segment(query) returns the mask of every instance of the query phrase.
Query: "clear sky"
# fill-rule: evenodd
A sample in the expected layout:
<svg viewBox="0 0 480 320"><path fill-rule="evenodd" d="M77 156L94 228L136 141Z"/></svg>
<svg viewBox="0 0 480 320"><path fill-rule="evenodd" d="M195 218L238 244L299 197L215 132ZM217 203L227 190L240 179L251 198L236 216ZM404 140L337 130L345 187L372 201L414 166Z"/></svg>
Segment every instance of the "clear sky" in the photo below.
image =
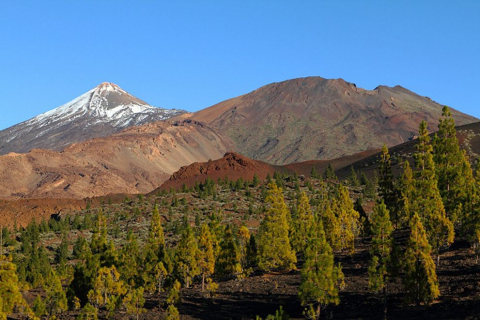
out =
<svg viewBox="0 0 480 320"><path fill-rule="evenodd" d="M105 81L116 83L129 92L155 106L195 111L270 83L306 76L320 76L326 78L342 78L368 90L380 85L401 85L419 94L480 118L480 1L417 1L318 1L259 1L158 1L136 0L28 1L0 1L0 129L19 123L67 102Z"/></svg>

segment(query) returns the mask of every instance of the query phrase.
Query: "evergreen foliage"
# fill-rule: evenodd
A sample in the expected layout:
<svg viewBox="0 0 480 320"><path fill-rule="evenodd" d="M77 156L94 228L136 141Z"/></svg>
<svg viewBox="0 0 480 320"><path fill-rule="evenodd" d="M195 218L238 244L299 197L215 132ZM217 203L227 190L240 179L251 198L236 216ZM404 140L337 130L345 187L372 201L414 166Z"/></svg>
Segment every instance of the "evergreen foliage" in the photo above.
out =
<svg viewBox="0 0 480 320"><path fill-rule="evenodd" d="M4 319L13 312L14 308L17 307L21 308L28 309L28 307L19 289L19 283L18 278L16 272L16 265L4 256L0 256L0 313L0 317L4 317Z"/></svg>
<svg viewBox="0 0 480 320"><path fill-rule="evenodd" d="M410 224L411 231L404 257L404 267L405 275L404 280L405 290L407 294L407 301L416 303L418 305L421 303L429 304L440 295L437 278L435 264L431 256L431 247L428 242L426 233L419 216L415 213L412 218Z"/></svg>
<svg viewBox="0 0 480 320"><path fill-rule="evenodd" d="M146 309L144 308L143 307L145 303L144 292L144 288L142 287L137 288L139 289L132 288L134 289L129 290L128 294L124 297L123 302L129 314L135 315L135 316L137 320L139 319L139 315L146 312Z"/></svg>
<svg viewBox="0 0 480 320"><path fill-rule="evenodd" d="M94 283L94 288L88 294L89 301L90 303L99 307L104 307L108 310L109 314L113 314L116 309L120 307L123 297L127 291L123 281L120 279L120 275L114 265L110 267L102 267L97 274Z"/></svg>
<svg viewBox="0 0 480 320"><path fill-rule="evenodd" d="M326 240L324 231L321 221L311 225L309 229L305 258L305 262L301 271L301 283L299 291L299 296L303 305L307 305L306 315L314 315L316 320L320 318L321 308L332 303L338 305L340 301L338 292L344 285L344 277L340 265L335 265L332 249Z"/></svg>
<svg viewBox="0 0 480 320"><path fill-rule="evenodd" d="M205 281L214 273L215 269L215 254L213 244L213 237L207 224L203 224L201 227L201 230L199 238L199 244L200 256L199 263L200 273L202 276L202 293L205 289Z"/></svg>
<svg viewBox="0 0 480 320"><path fill-rule="evenodd" d="M64 311L68 310L66 294L63 290L62 285L60 279L55 271L51 270L49 278L45 286L46 297L45 302L46 310L50 316L53 316Z"/></svg>
<svg viewBox="0 0 480 320"><path fill-rule="evenodd" d="M334 181L338 180L338 178L335 173L335 171L331 164L329 163L323 174L323 178L326 180L334 180Z"/></svg>
<svg viewBox="0 0 480 320"><path fill-rule="evenodd" d="M175 259L175 265L178 276L185 284L186 287L188 288L192 282L193 278L200 273L199 265L200 251L197 245L197 241L194 235L193 231L189 225L187 224L184 228L179 242L176 250Z"/></svg>
<svg viewBox="0 0 480 320"><path fill-rule="evenodd" d="M336 192L336 198L334 210L336 218L338 219L338 224L339 232L337 232L338 236L338 240L337 245L340 249L344 250L345 249L352 253L354 252L354 239L358 232L359 213L356 211L354 209L353 203L350 197L348 189L344 186L338 185Z"/></svg>
<svg viewBox="0 0 480 320"><path fill-rule="evenodd" d="M264 219L261 223L258 233L258 265L260 269L268 272L274 270L291 270L295 268L296 259L295 252L292 250L289 239L289 228L287 220L288 210L283 197L282 189L278 188L273 181L269 186L268 196L265 201L269 205Z"/></svg>
<svg viewBox="0 0 480 320"><path fill-rule="evenodd" d="M241 271L240 258L240 254L237 247L230 225L227 225L224 234L223 239L220 244L221 249L215 267L215 273L221 275L237 276Z"/></svg>
<svg viewBox="0 0 480 320"><path fill-rule="evenodd" d="M447 215L452 222L456 222L457 217L456 213L464 214L457 211L458 205L464 201L465 191L465 177L462 173L462 166L465 158L460 148L456 135L455 122L448 107L444 106L442 110L442 117L439 121L438 127L439 129L434 138L433 143L433 150L435 166L435 171L438 182L438 186L445 208Z"/></svg>
<svg viewBox="0 0 480 320"><path fill-rule="evenodd" d="M453 224L446 215L445 209L443 203L437 184L435 172L435 165L433 160L432 149L427 129L427 123L423 120L420 125L418 142L416 154L414 154L416 166L418 170L415 173L413 195L410 199L411 206L410 213L415 212L419 214L428 236L429 242L437 255L438 262L440 258L440 247L451 244L454 238L454 233Z"/></svg>
<svg viewBox="0 0 480 320"><path fill-rule="evenodd" d="M382 203L377 203L373 210L371 226L372 242L371 253L372 259L370 267L368 268L369 278L369 287L372 292L377 292L383 289L384 311L384 316L386 320L387 308L387 293L388 269L391 257L392 242L391 235L393 229L388 210L382 199Z"/></svg>
<svg viewBox="0 0 480 320"><path fill-rule="evenodd" d="M298 199L297 214L292 218L291 241L292 247L296 252L300 252L304 253L305 249L308 230L313 222L313 214L312 214L308 198L305 192L301 192L299 200Z"/></svg>
<svg viewBox="0 0 480 320"><path fill-rule="evenodd" d="M379 166L379 195L383 200L386 207L389 211L393 222L398 227L399 219L397 212L397 198L398 196L395 184L391 167L391 158L389 152L388 147L384 144L382 148L382 152L380 161Z"/></svg>

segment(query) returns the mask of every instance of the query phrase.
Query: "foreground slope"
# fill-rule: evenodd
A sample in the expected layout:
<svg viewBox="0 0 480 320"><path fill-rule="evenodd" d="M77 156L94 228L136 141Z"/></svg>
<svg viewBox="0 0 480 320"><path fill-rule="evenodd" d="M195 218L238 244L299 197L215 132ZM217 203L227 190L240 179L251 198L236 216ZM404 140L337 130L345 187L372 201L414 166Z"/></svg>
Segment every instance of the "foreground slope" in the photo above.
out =
<svg viewBox="0 0 480 320"><path fill-rule="evenodd" d="M318 77L306 77L267 85L247 94L220 103L191 115L192 119L207 123L234 140L236 151L248 157L274 164L283 164L316 159L321 160L338 158L344 155L350 155L370 149L379 149L385 142L389 147L406 141L417 132L419 123L423 120L428 121L430 130L435 130L443 107L426 97L422 97L400 86L391 87L380 86L372 90L364 90L341 79L329 80ZM452 110L456 123L460 125L479 121L474 117Z"/></svg>
<svg viewBox="0 0 480 320"><path fill-rule="evenodd" d="M49 149L58 151L72 143L84 141L98 137L104 137L121 131L126 128L166 119L185 112L181 110L171 110L154 107L128 93L115 84L105 82L73 100L55 109L4 130L0 131L0 154L5 154L11 152L28 152L35 148Z"/></svg>
<svg viewBox="0 0 480 320"><path fill-rule="evenodd" d="M26 154L11 153L0 157L0 198L7 199L30 198L68 198L79 199L116 193L132 194L149 192L162 184L174 172L182 166L195 162L219 158L228 150L227 143L211 129L195 121L171 122L166 121L131 128L106 138L99 138L72 145L61 152L36 149Z"/></svg>

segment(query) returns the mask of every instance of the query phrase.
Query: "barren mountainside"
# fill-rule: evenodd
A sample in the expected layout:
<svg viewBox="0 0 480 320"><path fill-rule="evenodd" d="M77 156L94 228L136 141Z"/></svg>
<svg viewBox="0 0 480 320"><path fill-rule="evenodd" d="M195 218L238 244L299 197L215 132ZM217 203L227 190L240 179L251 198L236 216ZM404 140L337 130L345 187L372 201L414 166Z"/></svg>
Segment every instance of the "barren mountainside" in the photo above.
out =
<svg viewBox="0 0 480 320"><path fill-rule="evenodd" d="M232 139L235 145L235 151L255 159L278 165L316 159L321 160L338 158L345 155L350 155L370 149L379 149L385 142L389 147L402 143L418 132L419 123L423 120L428 121L430 130L435 130L441 113L442 106L428 98L420 96L400 86L391 87L380 86L372 90L365 90L341 79L329 80L318 77L306 77L267 85L247 94L220 103L191 115L191 118L208 124ZM458 125L479 121L474 117L452 110L453 115Z"/></svg>
<svg viewBox="0 0 480 320"><path fill-rule="evenodd" d="M211 129L195 121L173 122L165 121L131 128L106 138L99 138L72 145L61 152L37 149L25 154L12 153L0 157L0 198L7 199L30 198L69 198L76 199L120 193L130 194L150 192L158 187L182 166L201 161L220 158L228 150L228 144Z"/></svg>
<svg viewBox="0 0 480 320"><path fill-rule="evenodd" d="M73 100L55 109L4 130L0 131L0 154L6 154L10 152L28 152L34 148L49 149L59 151L71 143L84 141L98 137L104 137L130 127L167 119L186 111L175 109L171 110L154 107L128 93L115 84L105 82Z"/></svg>

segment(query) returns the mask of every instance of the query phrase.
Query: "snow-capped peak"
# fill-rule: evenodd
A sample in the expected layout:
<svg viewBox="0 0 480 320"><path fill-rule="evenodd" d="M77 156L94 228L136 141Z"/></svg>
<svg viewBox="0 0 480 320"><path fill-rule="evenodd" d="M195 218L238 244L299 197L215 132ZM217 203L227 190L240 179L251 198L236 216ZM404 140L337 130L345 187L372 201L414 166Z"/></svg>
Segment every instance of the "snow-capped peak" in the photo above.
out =
<svg viewBox="0 0 480 320"><path fill-rule="evenodd" d="M91 122L95 123L102 122L116 122L115 126L125 127L129 124L132 116L138 115L142 118L146 118L149 114L163 115L160 119L165 119L180 112L177 110L168 110L154 107L139 99L131 95L117 85L109 82L104 82L73 100L57 108L40 115L28 121L31 123L38 123L42 125L60 120L65 121L71 121L78 117L88 115L92 117Z"/></svg>
<svg viewBox="0 0 480 320"><path fill-rule="evenodd" d="M34 148L43 148L59 150L72 143L109 135L120 131L131 126L135 126L167 119L186 111L175 109L165 109L154 107L128 93L113 83L104 82L73 100L57 108L44 113L26 121L6 129L0 132L0 153L17 152L27 152Z"/></svg>

